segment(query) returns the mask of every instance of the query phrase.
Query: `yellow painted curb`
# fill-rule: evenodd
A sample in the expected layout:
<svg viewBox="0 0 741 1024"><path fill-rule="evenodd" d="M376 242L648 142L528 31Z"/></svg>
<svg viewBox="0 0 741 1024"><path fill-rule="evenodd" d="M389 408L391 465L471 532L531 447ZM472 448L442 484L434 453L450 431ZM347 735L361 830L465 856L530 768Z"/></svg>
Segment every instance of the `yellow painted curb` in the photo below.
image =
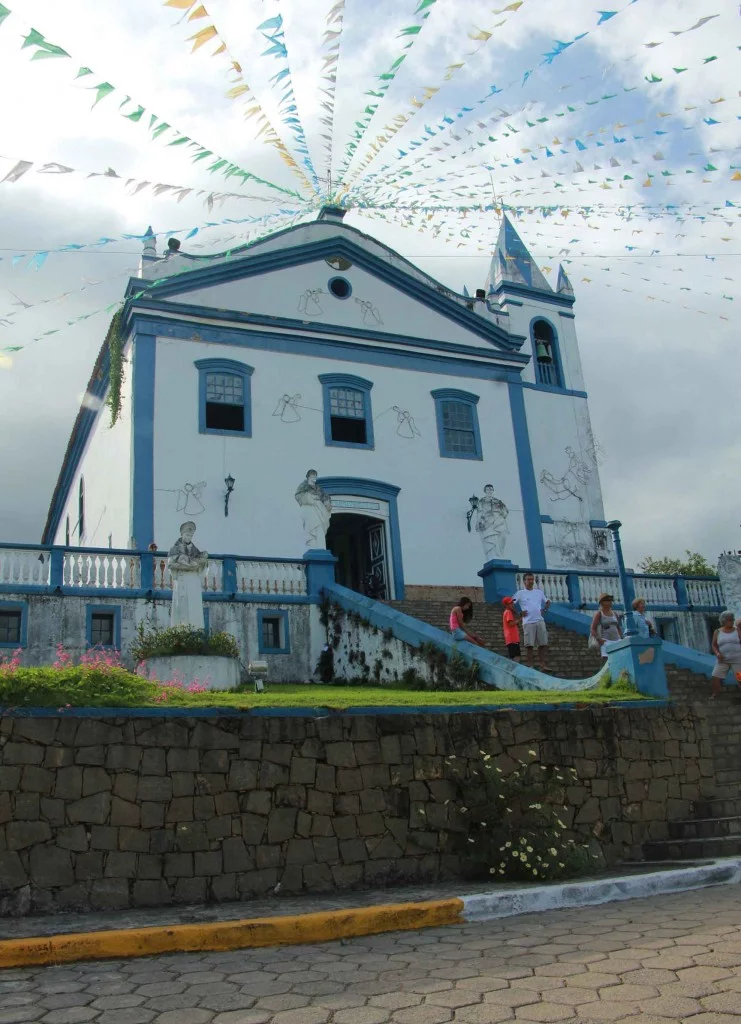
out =
<svg viewBox="0 0 741 1024"><path fill-rule="evenodd" d="M406 930L462 923L463 901L459 899L375 906L346 910L210 923L127 929L0 941L0 968L21 967L96 959L112 959L191 951L219 951L235 949L323 942L399 930Z"/></svg>

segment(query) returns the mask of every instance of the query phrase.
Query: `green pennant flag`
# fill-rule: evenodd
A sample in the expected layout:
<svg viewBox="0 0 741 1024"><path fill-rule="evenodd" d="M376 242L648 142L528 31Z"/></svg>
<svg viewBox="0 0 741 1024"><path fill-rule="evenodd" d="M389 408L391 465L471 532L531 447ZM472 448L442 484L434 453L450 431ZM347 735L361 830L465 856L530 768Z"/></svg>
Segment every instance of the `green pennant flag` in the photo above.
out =
<svg viewBox="0 0 741 1024"><path fill-rule="evenodd" d="M153 138L157 138L171 127L168 122L162 122L152 133Z"/></svg>
<svg viewBox="0 0 741 1024"><path fill-rule="evenodd" d="M138 109L131 114L123 115L126 119L132 120L132 122L138 122L144 114L145 110L143 106L139 105Z"/></svg>
<svg viewBox="0 0 741 1024"><path fill-rule="evenodd" d="M97 94L96 98L91 109L94 109L97 104L111 94L116 89L110 82L103 82L94 88Z"/></svg>
<svg viewBox="0 0 741 1024"><path fill-rule="evenodd" d="M4 21L8 16L12 12L1 3L0 4L0 27Z"/></svg>
<svg viewBox="0 0 741 1024"><path fill-rule="evenodd" d="M85 67L81 67L75 77L75 80L88 75L93 74L92 69Z"/></svg>
<svg viewBox="0 0 741 1024"><path fill-rule="evenodd" d="M29 33L24 39L21 49L27 48L31 46L39 47L30 59L34 60L58 57L70 57L70 55L60 47L45 40L44 36L39 32L32 28Z"/></svg>

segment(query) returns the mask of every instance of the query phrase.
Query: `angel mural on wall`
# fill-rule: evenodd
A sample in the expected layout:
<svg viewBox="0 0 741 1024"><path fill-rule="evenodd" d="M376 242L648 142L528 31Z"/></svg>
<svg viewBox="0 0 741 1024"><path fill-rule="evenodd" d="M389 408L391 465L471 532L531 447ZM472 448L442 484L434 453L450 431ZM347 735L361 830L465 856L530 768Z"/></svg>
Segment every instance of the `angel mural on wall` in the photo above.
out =
<svg viewBox="0 0 741 1024"><path fill-rule="evenodd" d="M411 439L417 437L421 437L421 433L416 426L414 419L408 410L403 410L397 406L393 406L392 409L397 415L397 425L396 432L399 436Z"/></svg>
<svg viewBox="0 0 741 1024"><path fill-rule="evenodd" d="M280 398L272 416L280 418L282 422L289 423L299 422L301 419L298 403L302 397L300 393L293 395L285 394Z"/></svg>
<svg viewBox="0 0 741 1024"><path fill-rule="evenodd" d="M168 493L174 493L176 496L176 511L185 513L187 515L193 516L201 514L205 511L205 506L202 500L202 496L203 490L206 486L206 482L202 481L197 483L184 483L181 488L173 489L156 489Z"/></svg>
<svg viewBox="0 0 741 1024"><path fill-rule="evenodd" d="M591 427L588 427L588 443L586 451L587 456L598 466L603 464L606 456L606 452L600 443L596 438Z"/></svg>
<svg viewBox="0 0 741 1024"><path fill-rule="evenodd" d="M324 293L323 289L319 288L315 289L307 289L299 296L297 311L307 316L318 316L322 315L324 311L320 298Z"/></svg>
<svg viewBox="0 0 741 1024"><path fill-rule="evenodd" d="M577 454L571 447L566 447L565 452L570 462L565 472L560 478L546 470L541 471L540 482L554 494L550 499L552 502L565 500L572 496L581 502L583 499L579 492L581 488L589 480L592 470Z"/></svg>
<svg viewBox="0 0 741 1024"><path fill-rule="evenodd" d="M361 307L363 323L367 326L371 326L384 325L379 310L368 300L355 298L355 302Z"/></svg>

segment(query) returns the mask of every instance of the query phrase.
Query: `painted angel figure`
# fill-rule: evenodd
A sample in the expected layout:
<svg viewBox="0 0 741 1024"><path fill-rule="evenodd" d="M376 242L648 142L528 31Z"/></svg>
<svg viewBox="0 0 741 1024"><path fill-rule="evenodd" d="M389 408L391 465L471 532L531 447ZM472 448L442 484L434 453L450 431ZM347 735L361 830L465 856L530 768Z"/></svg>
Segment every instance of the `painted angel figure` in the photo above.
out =
<svg viewBox="0 0 741 1024"><path fill-rule="evenodd" d="M323 308L321 304L320 297L323 293L322 288L316 289L307 289L300 295L298 303L298 312L308 316L318 316L323 314Z"/></svg>
<svg viewBox="0 0 741 1024"><path fill-rule="evenodd" d="M204 481L195 484L185 483L178 493L176 511L183 512L188 515L197 515L205 512L205 507L201 500L202 489L206 486L206 482Z"/></svg>
<svg viewBox="0 0 741 1024"><path fill-rule="evenodd" d="M173 589L170 622L172 626L186 624L197 629L204 629L201 575L208 567L209 557L207 552L202 552L193 544L193 537L196 530L196 524L189 520L180 525L180 537L169 551L167 565L173 581Z"/></svg>
<svg viewBox="0 0 741 1024"><path fill-rule="evenodd" d="M307 473L304 481L300 484L295 493L295 499L300 506L305 534L305 542L307 549L324 549L326 545L326 534L329 528L332 511L331 498L323 490L317 482L317 472L311 468Z"/></svg>
<svg viewBox="0 0 741 1024"><path fill-rule="evenodd" d="M475 528L481 539L484 551L485 561L495 558L502 558L507 543L508 533L507 519L509 511L504 502L494 496L494 486L489 484L484 487L484 496L479 499L476 509L476 521Z"/></svg>
<svg viewBox="0 0 741 1024"><path fill-rule="evenodd" d="M379 310L369 301L356 298L355 302L361 307L363 323L368 326L382 325L383 323Z"/></svg>
<svg viewBox="0 0 741 1024"><path fill-rule="evenodd" d="M397 415L397 427L396 432L399 436L411 439L422 436L420 432L417 428L414 419L409 411L403 410L397 406L393 406L392 409Z"/></svg>
<svg viewBox="0 0 741 1024"><path fill-rule="evenodd" d="M573 481L570 481L568 473L564 474L561 478L557 478L547 470L542 470L540 477L541 483L551 491L554 496L550 498L551 502L565 500L570 496L575 498L581 502L582 499L577 490Z"/></svg>
<svg viewBox="0 0 741 1024"><path fill-rule="evenodd" d="M299 422L301 418L297 402L298 403L302 397L300 393L293 395L284 394L280 399L272 415L280 418L282 422L289 423Z"/></svg>

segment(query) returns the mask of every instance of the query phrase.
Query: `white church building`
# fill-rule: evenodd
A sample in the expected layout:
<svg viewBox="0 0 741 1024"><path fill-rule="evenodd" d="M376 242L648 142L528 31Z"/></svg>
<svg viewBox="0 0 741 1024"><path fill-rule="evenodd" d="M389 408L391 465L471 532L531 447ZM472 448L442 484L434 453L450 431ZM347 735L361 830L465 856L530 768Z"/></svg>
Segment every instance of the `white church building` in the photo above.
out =
<svg viewBox="0 0 741 1024"><path fill-rule="evenodd" d="M138 277L130 281L122 317L123 376L120 415L112 426L106 405L112 356L106 343L100 352L53 493L42 543L83 547L167 551L185 519L197 524L197 547L224 554L296 559L307 547L296 490L312 469L332 506L325 546L337 556L337 581L357 590L374 574L380 596L402 599L406 585L474 585L483 563L496 558L527 567L603 569L612 565L599 481L599 448L592 433L575 327L573 287L561 269L555 291L535 264L508 218L504 219L487 283L473 297L457 294L375 239L343 223L344 210L326 206L316 219L225 254L188 255L172 240L165 256L156 254L154 236L146 242Z"/></svg>

